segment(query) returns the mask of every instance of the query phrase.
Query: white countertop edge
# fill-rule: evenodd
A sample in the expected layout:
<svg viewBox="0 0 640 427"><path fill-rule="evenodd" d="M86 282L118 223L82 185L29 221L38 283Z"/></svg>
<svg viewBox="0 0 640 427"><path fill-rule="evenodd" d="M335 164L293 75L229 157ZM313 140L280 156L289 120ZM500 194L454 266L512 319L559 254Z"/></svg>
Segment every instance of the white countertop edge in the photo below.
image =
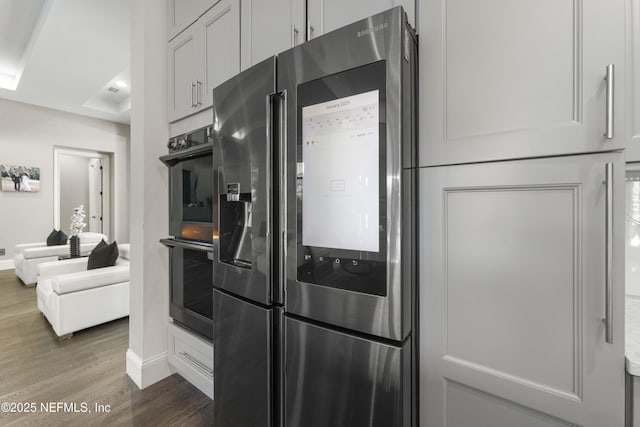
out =
<svg viewBox="0 0 640 427"><path fill-rule="evenodd" d="M627 295L625 299L625 363L626 371L631 375L636 376L640 376L640 297L632 295Z"/></svg>

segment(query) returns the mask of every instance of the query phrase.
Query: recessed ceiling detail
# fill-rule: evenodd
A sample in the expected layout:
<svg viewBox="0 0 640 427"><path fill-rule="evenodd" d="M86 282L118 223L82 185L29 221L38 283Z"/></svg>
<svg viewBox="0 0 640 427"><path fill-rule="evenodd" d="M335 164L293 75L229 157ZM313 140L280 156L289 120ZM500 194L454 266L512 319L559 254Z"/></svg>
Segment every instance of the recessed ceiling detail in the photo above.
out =
<svg viewBox="0 0 640 427"><path fill-rule="evenodd" d="M49 4L49 0L3 0L0 5L0 87L9 90L16 90L18 85L27 59L47 14Z"/></svg>
<svg viewBox="0 0 640 427"><path fill-rule="evenodd" d="M21 102L122 123L129 123L130 97L129 76L130 54L129 30L130 0L27 0L0 0L0 98ZM118 88L118 92L107 91L109 87ZM118 87L117 81L125 83L126 87Z"/></svg>

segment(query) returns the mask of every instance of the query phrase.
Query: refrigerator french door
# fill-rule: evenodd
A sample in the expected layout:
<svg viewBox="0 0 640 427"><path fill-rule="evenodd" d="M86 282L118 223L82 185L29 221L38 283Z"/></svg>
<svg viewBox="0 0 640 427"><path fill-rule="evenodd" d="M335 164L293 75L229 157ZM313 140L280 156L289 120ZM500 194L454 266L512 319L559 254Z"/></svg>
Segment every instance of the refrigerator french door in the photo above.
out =
<svg viewBox="0 0 640 427"><path fill-rule="evenodd" d="M416 185L415 98L416 43L404 11L399 7L324 35L278 55L278 89L283 93L286 128L286 149L281 153L286 191L281 202L286 212L285 300L284 419L286 427L307 426L415 426L415 295L416 291L415 238Z"/></svg>
<svg viewBox="0 0 640 427"><path fill-rule="evenodd" d="M214 402L214 425L218 427L257 426L273 426L279 416L277 401L280 356L280 319L282 315L282 296L278 269L271 266L281 264L279 256L280 250L277 192L278 165L273 156L275 148L272 140L278 136L273 124L276 120L275 71L275 56L248 69L217 87L213 91L213 120L214 224L219 233L214 238L213 293Z"/></svg>

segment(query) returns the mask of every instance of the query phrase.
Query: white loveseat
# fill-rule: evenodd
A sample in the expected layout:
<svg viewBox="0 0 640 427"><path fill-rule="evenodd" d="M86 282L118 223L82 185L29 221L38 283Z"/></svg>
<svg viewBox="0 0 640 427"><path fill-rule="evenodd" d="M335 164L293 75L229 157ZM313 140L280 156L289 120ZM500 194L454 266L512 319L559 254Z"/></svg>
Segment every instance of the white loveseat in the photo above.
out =
<svg viewBox="0 0 640 427"><path fill-rule="evenodd" d="M114 266L87 270L87 258L78 258L54 262L43 263L39 265L38 281L36 290L38 307L47 319L58 337L70 337L73 332L130 315L129 314L129 244L118 244L119 257Z"/></svg>
<svg viewBox="0 0 640 427"><path fill-rule="evenodd" d="M45 262L57 261L59 256L69 256L70 252L69 242L65 245L48 246L43 242L41 243L34 243L20 244L16 245L14 253L14 264L16 274L22 281L27 286L35 284L37 279L38 265ZM102 240L108 241L106 235L94 232L84 232L78 234L80 241L80 249L81 255L88 255L95 246Z"/></svg>

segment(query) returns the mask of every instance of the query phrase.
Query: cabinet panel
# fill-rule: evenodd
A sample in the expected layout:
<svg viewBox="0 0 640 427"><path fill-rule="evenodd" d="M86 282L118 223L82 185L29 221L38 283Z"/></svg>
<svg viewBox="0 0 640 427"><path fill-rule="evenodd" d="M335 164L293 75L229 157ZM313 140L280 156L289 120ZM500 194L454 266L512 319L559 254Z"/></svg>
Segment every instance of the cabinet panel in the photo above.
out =
<svg viewBox="0 0 640 427"><path fill-rule="evenodd" d="M240 68L240 0L222 0L201 18L203 28L202 33L204 65L203 76L198 80L202 83L198 89L201 102L200 108L206 108L212 106L212 92L213 88L239 72Z"/></svg>
<svg viewBox="0 0 640 427"><path fill-rule="evenodd" d="M630 2L628 11L629 15L627 20L628 28L627 58L630 72L629 75L629 138L626 153L626 157L627 161L640 161L640 0L629 0Z"/></svg>
<svg viewBox="0 0 640 427"><path fill-rule="evenodd" d="M579 374L582 354L576 329L581 323L577 315L579 290L575 274L579 254L573 252L579 243L575 230L579 229L579 183L552 185L536 185L455 188L443 190L446 232L446 323L447 357L504 373L525 382L535 383L560 392L578 394L575 380ZM481 334L469 333L469 319L473 319L473 329L485 331ZM540 349L544 349L545 362L540 364ZM488 347L487 342L496 343Z"/></svg>
<svg viewBox="0 0 640 427"><path fill-rule="evenodd" d="M196 83L198 72L198 58L199 52L196 33L190 28L171 41L169 44L168 53L169 68L168 73L169 90L168 99L168 116L170 122L192 113L195 105L195 89L192 85Z"/></svg>
<svg viewBox="0 0 640 427"><path fill-rule="evenodd" d="M626 71L624 45L625 0L602 2L598 0L543 0L535 2L511 2L504 0L490 0L481 3L458 0L425 0L419 9L421 34L419 47L421 84L419 91L420 113L419 123L420 165L427 166L587 152L616 150L625 147L626 124L625 79ZM606 66L615 64L613 115L614 139L605 139L607 97Z"/></svg>
<svg viewBox="0 0 640 427"><path fill-rule="evenodd" d="M502 1L474 2L463 0L448 0L446 4L444 49L446 81L445 92L445 138L450 140L548 126L572 126L581 120L576 88L579 84L579 70L574 67L574 58L580 57L580 25L579 10L573 0L548 0L521 3L508 2L501 7ZM546 31L540 31L540 23L544 19ZM547 13L553 7L554 14Z"/></svg>
<svg viewBox="0 0 640 427"><path fill-rule="evenodd" d="M167 0L168 10L167 21L168 19L168 40L172 39L183 30L196 21L204 12L215 4L218 0Z"/></svg>
<svg viewBox="0 0 640 427"><path fill-rule="evenodd" d="M426 427L484 425L566 425L623 427L624 423L624 162L622 152L428 168L420 169L420 350L420 420ZM604 342L606 255L612 253L613 344ZM613 164L613 204L606 202L605 164ZM608 211L612 216L612 245L607 247L605 237Z"/></svg>
<svg viewBox="0 0 640 427"><path fill-rule="evenodd" d="M353 1L331 0L307 0L308 11L307 16L308 21L307 34L308 40L351 23L397 6L403 6L407 14L409 23L415 27L415 0L363 0Z"/></svg>
<svg viewBox="0 0 640 427"><path fill-rule="evenodd" d="M241 3L241 66L243 70L269 57L284 51L305 41L305 2L298 0L275 0L271 1L259 0L246 0Z"/></svg>

